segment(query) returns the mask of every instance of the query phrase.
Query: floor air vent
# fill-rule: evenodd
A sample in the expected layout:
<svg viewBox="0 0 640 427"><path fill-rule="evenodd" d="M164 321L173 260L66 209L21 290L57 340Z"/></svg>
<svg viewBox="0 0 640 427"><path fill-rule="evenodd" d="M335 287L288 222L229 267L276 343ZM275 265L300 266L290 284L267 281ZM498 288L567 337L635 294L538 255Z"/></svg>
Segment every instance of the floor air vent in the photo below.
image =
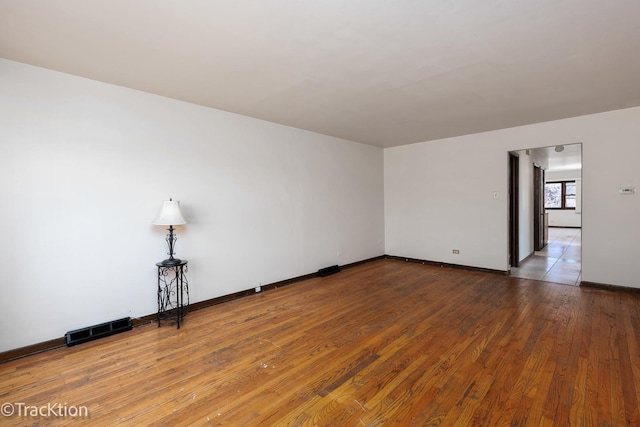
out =
<svg viewBox="0 0 640 427"><path fill-rule="evenodd" d="M340 271L340 267L337 265L336 265L328 267L322 268L318 270L318 274L320 277L324 277L338 272Z"/></svg>
<svg viewBox="0 0 640 427"><path fill-rule="evenodd" d="M132 329L131 317L121 319L112 321L101 324L67 332L65 335L66 339L66 345L71 346L102 338Z"/></svg>

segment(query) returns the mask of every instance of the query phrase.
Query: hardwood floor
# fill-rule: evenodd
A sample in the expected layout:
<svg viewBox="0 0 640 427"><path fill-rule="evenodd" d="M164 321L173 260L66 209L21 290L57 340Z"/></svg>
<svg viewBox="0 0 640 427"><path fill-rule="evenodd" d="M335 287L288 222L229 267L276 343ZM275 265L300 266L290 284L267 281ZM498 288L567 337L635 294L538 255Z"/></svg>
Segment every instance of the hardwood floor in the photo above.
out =
<svg viewBox="0 0 640 427"><path fill-rule="evenodd" d="M189 313L181 329L151 324L114 336L75 347L56 350L0 364L0 402L36 407L51 404L88 408L89 422L84 417L2 416L1 425L168 425L290 426L301 425L338 426L412 425L473 426L527 425L640 426L640 294L579 287L381 259L324 278L314 279Z"/></svg>

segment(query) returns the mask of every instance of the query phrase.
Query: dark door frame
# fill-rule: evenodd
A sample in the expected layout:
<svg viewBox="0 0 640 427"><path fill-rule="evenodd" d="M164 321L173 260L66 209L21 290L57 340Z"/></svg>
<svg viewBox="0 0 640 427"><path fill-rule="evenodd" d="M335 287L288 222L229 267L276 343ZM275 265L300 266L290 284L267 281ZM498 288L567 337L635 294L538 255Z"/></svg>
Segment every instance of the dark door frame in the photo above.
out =
<svg viewBox="0 0 640 427"><path fill-rule="evenodd" d="M515 153L509 152L509 212L508 216L509 228L509 268L519 266L519 156Z"/></svg>
<svg viewBox="0 0 640 427"><path fill-rule="evenodd" d="M541 251L546 245L546 234L547 226L545 223L544 193L545 177L545 172L542 167L534 163L533 167L534 169L534 201L533 205L534 213L533 221L534 229L534 251Z"/></svg>

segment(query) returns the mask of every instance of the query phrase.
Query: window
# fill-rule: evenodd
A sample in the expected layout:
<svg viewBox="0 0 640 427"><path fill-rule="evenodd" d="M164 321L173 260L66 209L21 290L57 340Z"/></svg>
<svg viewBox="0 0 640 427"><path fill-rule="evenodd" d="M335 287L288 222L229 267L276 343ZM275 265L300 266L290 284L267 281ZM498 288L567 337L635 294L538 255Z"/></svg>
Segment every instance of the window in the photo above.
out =
<svg viewBox="0 0 640 427"><path fill-rule="evenodd" d="M559 182L549 182L545 184L545 209L576 209L576 185L575 181L561 181Z"/></svg>

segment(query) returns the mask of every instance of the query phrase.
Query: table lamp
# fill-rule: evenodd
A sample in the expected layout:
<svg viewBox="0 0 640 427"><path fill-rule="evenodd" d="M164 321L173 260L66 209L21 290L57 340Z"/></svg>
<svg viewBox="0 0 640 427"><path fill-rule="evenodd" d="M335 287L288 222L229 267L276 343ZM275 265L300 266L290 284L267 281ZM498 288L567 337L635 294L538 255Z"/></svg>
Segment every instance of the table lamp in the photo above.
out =
<svg viewBox="0 0 640 427"><path fill-rule="evenodd" d="M153 222L154 225L169 225L168 229L169 233L166 238L169 248L169 253L168 251L169 258L162 261L162 265L169 266L174 266L180 264L181 260L174 257L174 244L177 239L174 233L173 225L182 225L187 223L180 210L180 201L173 201L171 197L169 201L164 200L158 217Z"/></svg>

